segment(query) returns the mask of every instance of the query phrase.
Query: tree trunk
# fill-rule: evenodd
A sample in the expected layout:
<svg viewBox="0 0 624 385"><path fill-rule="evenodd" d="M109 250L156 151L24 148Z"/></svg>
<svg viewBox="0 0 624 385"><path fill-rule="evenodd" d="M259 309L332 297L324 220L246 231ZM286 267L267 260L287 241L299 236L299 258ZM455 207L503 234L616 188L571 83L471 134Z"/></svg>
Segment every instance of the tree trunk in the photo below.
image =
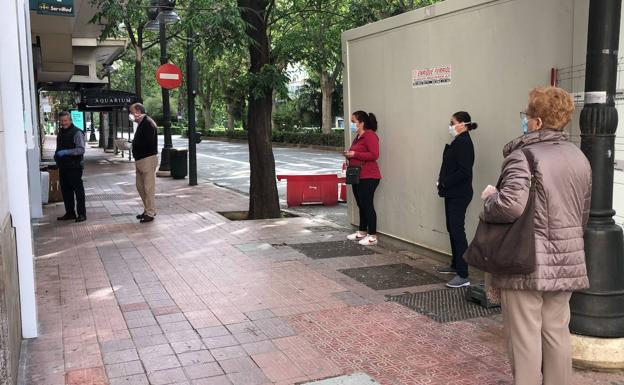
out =
<svg viewBox="0 0 624 385"><path fill-rule="evenodd" d="M201 104L202 112L202 116L204 120L204 130L206 131L210 130L211 126L212 126L211 107L211 101L209 100L204 100L204 98L200 98L202 99Z"/></svg>
<svg viewBox="0 0 624 385"><path fill-rule="evenodd" d="M213 100L212 95L213 90L211 89L211 85L209 81L207 82L200 78L198 86L198 95L200 102L202 111L202 115L204 120L204 130L207 131L211 129L212 123L211 109Z"/></svg>
<svg viewBox="0 0 624 385"><path fill-rule="evenodd" d="M229 131L233 131L235 127L234 128L235 123L234 112L234 108L233 103L229 102L226 102L227 123L227 130Z"/></svg>
<svg viewBox="0 0 624 385"><path fill-rule="evenodd" d="M321 108L322 112L321 127L323 134L330 134L333 126L332 106L333 96L335 85L328 73L322 70L320 79L321 87L322 99Z"/></svg>
<svg viewBox="0 0 624 385"><path fill-rule="evenodd" d="M135 89L135 93L140 101L142 98L142 55L143 55L142 51L142 47L135 47L135 60L134 75Z"/></svg>
<svg viewBox="0 0 624 385"><path fill-rule="evenodd" d="M261 95L250 89L248 112L248 134L250 169L250 190L249 219L255 219L276 218L280 217L279 197L276 184L275 163L271 140L271 117L273 90L271 86L265 86L261 91ZM250 72L257 75L265 65L270 65L270 50L267 33L267 27L266 23L268 0L237 0L242 19L246 22L246 33L250 38L249 48L251 65Z"/></svg>
<svg viewBox="0 0 624 385"><path fill-rule="evenodd" d="M272 130L276 130L276 128L274 118L277 112L277 92L274 90L273 89L272 96L271 116L271 128Z"/></svg>

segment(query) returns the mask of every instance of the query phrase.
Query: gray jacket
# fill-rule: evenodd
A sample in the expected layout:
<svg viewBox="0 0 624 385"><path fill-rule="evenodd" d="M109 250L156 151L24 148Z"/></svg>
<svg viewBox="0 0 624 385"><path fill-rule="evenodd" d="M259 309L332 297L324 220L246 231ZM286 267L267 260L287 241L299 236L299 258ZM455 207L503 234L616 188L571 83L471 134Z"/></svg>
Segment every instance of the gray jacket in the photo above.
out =
<svg viewBox="0 0 624 385"><path fill-rule="evenodd" d="M530 275L502 275L493 277L493 286L505 289L549 291L573 291L589 287L585 262L584 243L584 229L589 215L591 191L591 170L588 160L578 147L568 141L568 134L562 131L542 129L517 138L506 145L503 152L505 157L502 168L502 176L500 190L485 200L483 219L488 222L501 223L511 223L522 215L528 199L531 175L528 161L525 155L520 149L525 148L533 155L537 189L535 204L535 234L537 269ZM513 250L509 250L509 257L513 259Z"/></svg>

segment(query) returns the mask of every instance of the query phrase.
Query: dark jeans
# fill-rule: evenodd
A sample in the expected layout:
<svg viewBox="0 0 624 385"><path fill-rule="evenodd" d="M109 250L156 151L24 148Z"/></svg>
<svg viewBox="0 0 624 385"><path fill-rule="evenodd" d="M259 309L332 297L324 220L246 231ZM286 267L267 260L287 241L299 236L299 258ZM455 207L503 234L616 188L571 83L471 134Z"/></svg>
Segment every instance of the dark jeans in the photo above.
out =
<svg viewBox="0 0 624 385"><path fill-rule="evenodd" d="M76 215L76 211L74 207L74 193L76 197L77 208L77 214L80 215L86 216L85 197L85 193L82 178L83 168L59 168L59 178L66 214L71 215Z"/></svg>
<svg viewBox="0 0 624 385"><path fill-rule="evenodd" d="M374 193L379 184L379 179L360 179L359 184L352 185L353 192L359 209L359 214L360 220L359 231L364 231L372 235L376 234L376 227L377 221L376 212L374 206Z"/></svg>
<svg viewBox="0 0 624 385"><path fill-rule="evenodd" d="M468 277L468 264L463 260L463 255L468 247L465 230L465 217L467 208L472 199L472 196L468 197L454 198L445 198L445 209L447 230L449 234L452 252L452 262L451 267L457 270L459 276L463 278Z"/></svg>

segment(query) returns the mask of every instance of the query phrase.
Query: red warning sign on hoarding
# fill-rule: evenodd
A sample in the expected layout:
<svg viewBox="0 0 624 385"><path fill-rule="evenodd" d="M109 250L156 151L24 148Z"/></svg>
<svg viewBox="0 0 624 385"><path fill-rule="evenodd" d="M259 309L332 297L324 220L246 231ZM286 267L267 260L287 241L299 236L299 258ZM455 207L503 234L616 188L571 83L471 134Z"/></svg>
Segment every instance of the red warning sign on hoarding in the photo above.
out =
<svg viewBox="0 0 624 385"><path fill-rule="evenodd" d="M156 79L159 85L164 88L169 89L173 89L178 87L182 84L183 76L181 69L173 64L167 63L159 66L156 72Z"/></svg>
<svg viewBox="0 0 624 385"><path fill-rule="evenodd" d="M424 87L432 85L441 85L450 84L452 76L451 65L446 65L432 68L420 69L414 69L412 72L412 87L417 88Z"/></svg>

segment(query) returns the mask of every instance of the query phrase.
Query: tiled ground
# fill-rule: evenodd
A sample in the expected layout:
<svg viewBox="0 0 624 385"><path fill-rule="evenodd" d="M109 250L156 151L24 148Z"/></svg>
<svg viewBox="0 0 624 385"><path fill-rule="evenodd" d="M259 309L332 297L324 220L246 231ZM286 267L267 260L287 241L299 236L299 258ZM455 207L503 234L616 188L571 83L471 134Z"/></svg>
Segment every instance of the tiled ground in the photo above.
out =
<svg viewBox="0 0 624 385"><path fill-rule="evenodd" d="M495 318L440 324L394 303L386 303L382 294L395 294L407 288L376 292L339 273L338 269L404 263L430 270L433 262L378 250L377 254L313 260L283 244L343 240L344 230L328 228L329 223L305 217L263 221L229 222L215 212L246 209L245 197L207 184L189 188L186 180L158 179L158 220L141 226L133 217L142 210L134 189L132 164L102 155L93 148L85 172L88 200L88 221L80 224L56 222L55 217L62 214L62 204L48 205L36 231L38 304L41 336L27 344L26 384L33 385L126 385L291 384L356 372L366 372L384 385L415 384L510 384L509 369L502 347L500 319ZM608 384L617 377L578 373L577 384L597 383ZM325 226L320 232L310 227Z"/></svg>

